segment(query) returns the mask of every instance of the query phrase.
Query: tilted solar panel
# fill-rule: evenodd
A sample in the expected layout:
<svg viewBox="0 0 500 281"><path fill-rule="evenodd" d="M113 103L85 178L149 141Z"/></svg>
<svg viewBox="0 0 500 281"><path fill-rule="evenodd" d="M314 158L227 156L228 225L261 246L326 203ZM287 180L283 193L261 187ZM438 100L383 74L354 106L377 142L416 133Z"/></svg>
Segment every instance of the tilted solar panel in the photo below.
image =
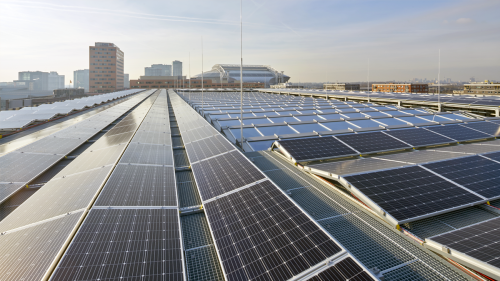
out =
<svg viewBox="0 0 500 281"><path fill-rule="evenodd" d="M495 136L496 137L500 135L500 125L494 123L486 122L473 122L475 123L466 124L462 124L462 126L479 131L487 134L491 136Z"/></svg>
<svg viewBox="0 0 500 281"><path fill-rule="evenodd" d="M401 223L444 211L467 206L485 201L484 199L418 166L412 166L396 169L369 173L345 177L345 180L360 192Z"/></svg>
<svg viewBox="0 0 500 281"><path fill-rule="evenodd" d="M459 141L464 141L478 139L483 139L493 137L491 136L460 125L447 125L445 126L436 126L426 127L425 129L442 135L453 139Z"/></svg>
<svg viewBox="0 0 500 281"><path fill-rule="evenodd" d="M309 138L285 140L280 140L279 145L292 157L297 161L302 161L320 159L324 159L340 157L357 155L358 153L338 140L332 137L316 137L314 138Z"/></svg>
<svg viewBox="0 0 500 281"><path fill-rule="evenodd" d="M385 133L405 142L415 147L449 143L455 142L454 140L429 131L422 128L416 128L414 129L393 130L384 132Z"/></svg>
<svg viewBox="0 0 500 281"><path fill-rule="evenodd" d="M361 153L370 153L382 151L395 150L402 149L406 149L410 148L410 146L392 137L381 132L372 132L368 133L354 134L339 135L335 137Z"/></svg>
<svg viewBox="0 0 500 281"><path fill-rule="evenodd" d="M490 160L480 156L471 156L450 160L427 164L423 166L455 182L480 195L490 200L492 200L500 197L500 163Z"/></svg>

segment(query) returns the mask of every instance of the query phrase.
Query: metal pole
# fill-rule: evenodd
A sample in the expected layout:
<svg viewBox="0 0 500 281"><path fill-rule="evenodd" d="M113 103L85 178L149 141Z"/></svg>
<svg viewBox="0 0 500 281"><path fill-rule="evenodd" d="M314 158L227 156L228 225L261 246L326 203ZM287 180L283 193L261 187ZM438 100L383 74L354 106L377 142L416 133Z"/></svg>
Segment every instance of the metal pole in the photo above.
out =
<svg viewBox="0 0 500 281"><path fill-rule="evenodd" d="M203 73L203 36L202 38L201 42L202 48L202 115L204 118L204 81L203 76L204 78Z"/></svg>
<svg viewBox="0 0 500 281"><path fill-rule="evenodd" d="M241 57L240 64L240 110L241 126L240 124L241 130L241 147L243 150L243 138L244 140L243 133L243 93L242 86L243 82L242 79L243 75L242 74L243 68L242 47L242 0L240 0L240 59Z"/></svg>
<svg viewBox="0 0 500 281"><path fill-rule="evenodd" d="M189 100L191 100L190 93L191 95L191 84L190 69L190 51L189 53Z"/></svg>
<svg viewBox="0 0 500 281"><path fill-rule="evenodd" d="M368 90L368 102L370 102L370 89L371 91L369 82L370 81L369 76L369 67L370 63L369 62L369 58L368 60L368 86L367 84Z"/></svg>
<svg viewBox="0 0 500 281"><path fill-rule="evenodd" d="M438 64L438 111L441 112L440 99L440 50L439 48Z"/></svg>

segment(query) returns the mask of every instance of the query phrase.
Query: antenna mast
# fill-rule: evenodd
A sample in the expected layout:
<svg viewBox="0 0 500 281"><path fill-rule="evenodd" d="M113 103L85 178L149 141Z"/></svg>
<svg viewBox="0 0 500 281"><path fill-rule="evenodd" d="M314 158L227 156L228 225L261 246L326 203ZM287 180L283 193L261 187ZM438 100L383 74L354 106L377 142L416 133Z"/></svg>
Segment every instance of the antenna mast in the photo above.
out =
<svg viewBox="0 0 500 281"><path fill-rule="evenodd" d="M440 95L440 50L439 48L438 64L438 111L441 112Z"/></svg>
<svg viewBox="0 0 500 281"><path fill-rule="evenodd" d="M243 80L242 82L243 77L242 73L243 69L242 46L242 0L240 0L240 60L240 108L241 128L241 147L243 150L243 139L244 141L243 132L243 93L242 86Z"/></svg>
<svg viewBox="0 0 500 281"><path fill-rule="evenodd" d="M203 76L204 78L203 73L203 37L201 37L202 56L202 115L204 118L204 81Z"/></svg>

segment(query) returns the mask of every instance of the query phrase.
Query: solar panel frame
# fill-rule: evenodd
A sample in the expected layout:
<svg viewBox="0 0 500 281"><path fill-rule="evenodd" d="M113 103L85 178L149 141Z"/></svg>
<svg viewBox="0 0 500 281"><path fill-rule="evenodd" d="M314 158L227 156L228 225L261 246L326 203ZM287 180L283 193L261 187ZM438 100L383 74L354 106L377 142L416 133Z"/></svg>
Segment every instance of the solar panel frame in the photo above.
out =
<svg viewBox="0 0 500 281"><path fill-rule="evenodd" d="M304 162L316 160L329 159L341 157L358 156L360 153L332 136L326 137L308 138L285 140L276 141L273 145L273 147L278 147L284 154L295 162ZM316 149L314 153L311 153L311 147L321 146L320 149ZM325 151L328 147L329 151Z"/></svg>
<svg viewBox="0 0 500 281"><path fill-rule="evenodd" d="M415 165L406 167L390 169L348 176L340 178L339 182L343 184L348 190L356 194L356 196L373 209L382 214L382 217L387 219L392 223L396 225L412 221L466 207L483 203L488 201L480 197L420 166ZM454 198L455 202L448 202L443 199ZM406 188L402 188L402 183L405 183Z"/></svg>
<svg viewBox="0 0 500 281"><path fill-rule="evenodd" d="M338 135L333 137L336 138L357 151L361 154L367 154L389 151L397 150L410 149L411 146L393 137L382 132L370 132L368 133L352 134Z"/></svg>

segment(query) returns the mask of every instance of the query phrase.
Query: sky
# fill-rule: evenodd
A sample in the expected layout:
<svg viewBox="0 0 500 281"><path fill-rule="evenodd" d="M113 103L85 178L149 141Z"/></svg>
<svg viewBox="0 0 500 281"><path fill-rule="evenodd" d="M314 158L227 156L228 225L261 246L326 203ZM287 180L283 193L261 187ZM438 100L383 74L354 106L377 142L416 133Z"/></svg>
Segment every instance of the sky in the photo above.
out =
<svg viewBox="0 0 500 281"><path fill-rule="evenodd" d="M481 80L500 80L500 0L474 0L470 1L450 0L345 1L307 0L242 0L243 39L243 63L269 65L291 77L290 82L321 82L386 81L390 80L405 81L415 78L437 79L440 61L440 77L466 81L471 77ZM170 64L174 60L182 60L184 75L193 75L209 70L216 64L240 64L240 0L129 1L100 0L70 1L42 1L0 0L0 82L8 82L17 79L18 71L55 71L66 76L66 84L73 79L73 70L89 68L88 48L96 42L113 42L125 53L125 73L130 73L130 79L135 79L144 74L144 67L154 64Z"/></svg>

